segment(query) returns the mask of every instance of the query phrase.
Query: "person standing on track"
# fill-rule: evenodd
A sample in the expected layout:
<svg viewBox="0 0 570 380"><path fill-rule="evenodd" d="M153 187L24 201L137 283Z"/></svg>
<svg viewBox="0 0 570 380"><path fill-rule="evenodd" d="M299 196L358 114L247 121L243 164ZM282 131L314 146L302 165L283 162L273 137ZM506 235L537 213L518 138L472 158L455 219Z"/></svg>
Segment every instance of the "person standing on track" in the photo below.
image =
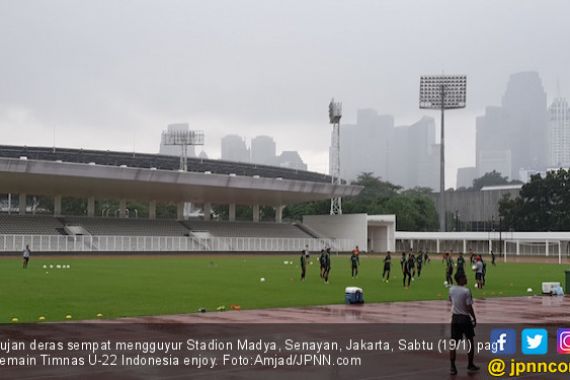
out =
<svg viewBox="0 0 570 380"><path fill-rule="evenodd" d="M467 280L465 273L455 273L456 286L452 286L449 290L449 299L452 305L451 337L456 343L464 337L469 341L468 363L467 372L474 372L479 370L479 367L474 364L474 338L475 334L474 329L476 326L476 316L473 307L473 301L471 292L469 288L465 287ZM457 375L456 358L456 349L450 349L450 375Z"/></svg>

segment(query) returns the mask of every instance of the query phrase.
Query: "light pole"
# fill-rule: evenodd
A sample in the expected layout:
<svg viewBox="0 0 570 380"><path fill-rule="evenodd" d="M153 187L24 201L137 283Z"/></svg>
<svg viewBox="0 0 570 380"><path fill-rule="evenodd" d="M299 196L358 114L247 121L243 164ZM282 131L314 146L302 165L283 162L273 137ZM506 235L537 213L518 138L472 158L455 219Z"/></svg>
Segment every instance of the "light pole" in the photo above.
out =
<svg viewBox="0 0 570 380"><path fill-rule="evenodd" d="M440 231L446 231L445 196L445 159L444 118L445 110L463 108L466 106L466 76L462 75L428 75L420 77L420 109L439 109L441 112L441 134L440 157L440 184L439 207L439 217Z"/></svg>
<svg viewBox="0 0 570 380"><path fill-rule="evenodd" d="M334 185L341 185L340 158L340 120L342 116L342 103L338 102L335 102L333 97L329 104L329 120L333 127L331 143L330 160L330 167L331 183ZM330 215L342 214L342 210L341 197L332 195L331 200Z"/></svg>

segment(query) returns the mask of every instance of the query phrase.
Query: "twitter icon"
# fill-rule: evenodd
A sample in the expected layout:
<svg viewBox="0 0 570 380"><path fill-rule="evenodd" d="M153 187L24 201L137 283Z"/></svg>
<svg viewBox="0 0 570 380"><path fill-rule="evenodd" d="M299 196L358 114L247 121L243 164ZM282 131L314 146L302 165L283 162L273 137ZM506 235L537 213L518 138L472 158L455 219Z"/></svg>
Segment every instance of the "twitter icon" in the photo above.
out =
<svg viewBox="0 0 570 380"><path fill-rule="evenodd" d="M547 330L543 329L524 329L521 335L521 339L522 353L526 355L542 355L547 354L548 348L548 335Z"/></svg>

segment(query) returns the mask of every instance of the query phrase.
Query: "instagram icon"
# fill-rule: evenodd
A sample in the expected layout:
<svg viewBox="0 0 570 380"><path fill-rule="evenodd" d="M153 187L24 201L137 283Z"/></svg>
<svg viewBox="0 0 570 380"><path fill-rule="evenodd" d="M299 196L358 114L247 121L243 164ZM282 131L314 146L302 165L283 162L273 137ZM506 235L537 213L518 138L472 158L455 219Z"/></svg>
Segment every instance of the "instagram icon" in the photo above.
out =
<svg viewBox="0 0 570 380"><path fill-rule="evenodd" d="M558 329L557 332L557 352L560 354L570 354L570 329Z"/></svg>

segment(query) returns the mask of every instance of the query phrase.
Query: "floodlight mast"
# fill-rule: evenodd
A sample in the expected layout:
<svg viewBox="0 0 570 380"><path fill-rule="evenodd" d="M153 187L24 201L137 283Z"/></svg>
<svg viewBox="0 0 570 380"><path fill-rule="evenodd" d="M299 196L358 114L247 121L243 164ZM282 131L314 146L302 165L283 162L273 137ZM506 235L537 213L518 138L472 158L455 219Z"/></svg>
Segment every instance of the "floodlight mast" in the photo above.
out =
<svg viewBox="0 0 570 380"><path fill-rule="evenodd" d="M446 231L447 227L446 220L445 189L445 145L444 132L445 122L444 115L446 109L452 109L465 108L466 104L466 75L431 75L420 77L420 109L439 109L441 112L441 133L440 156L440 184L439 205L438 209L439 213L439 219L440 231Z"/></svg>
<svg viewBox="0 0 570 380"><path fill-rule="evenodd" d="M342 103L338 102L335 102L333 97L329 104L329 120L333 127L331 142L330 167L331 183L334 185L341 185L340 170L340 120L342 116ZM331 199L330 215L338 215L342 214L342 206L341 197L332 196Z"/></svg>
<svg viewBox="0 0 570 380"><path fill-rule="evenodd" d="M187 148L190 146L204 145L204 135L203 131L195 131L187 130L185 131L175 130L173 131L166 131L162 133L162 141L164 145L173 145L181 147L180 164L180 170L184 171L188 170L187 160L188 156Z"/></svg>

